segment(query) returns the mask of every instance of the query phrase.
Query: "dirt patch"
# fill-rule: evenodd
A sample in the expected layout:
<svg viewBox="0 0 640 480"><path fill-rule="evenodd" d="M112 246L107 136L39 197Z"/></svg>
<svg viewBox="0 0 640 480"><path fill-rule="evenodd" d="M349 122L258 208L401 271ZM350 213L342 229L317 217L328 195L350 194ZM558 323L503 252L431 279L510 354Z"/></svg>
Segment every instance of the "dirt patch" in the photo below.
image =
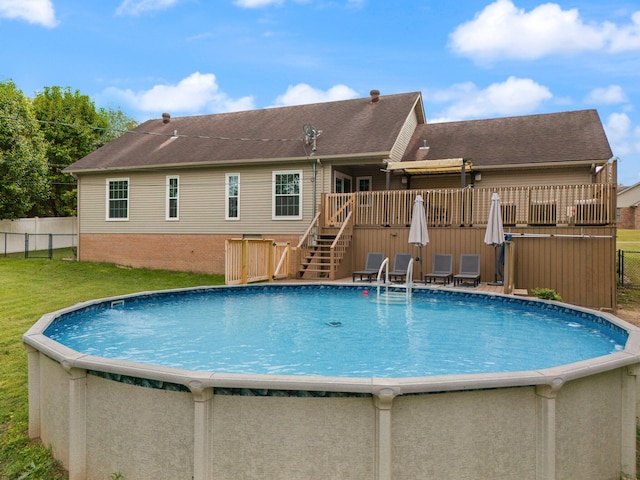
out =
<svg viewBox="0 0 640 480"><path fill-rule="evenodd" d="M615 315L620 318L636 326L640 326L640 311L633 309L620 308L615 311Z"/></svg>

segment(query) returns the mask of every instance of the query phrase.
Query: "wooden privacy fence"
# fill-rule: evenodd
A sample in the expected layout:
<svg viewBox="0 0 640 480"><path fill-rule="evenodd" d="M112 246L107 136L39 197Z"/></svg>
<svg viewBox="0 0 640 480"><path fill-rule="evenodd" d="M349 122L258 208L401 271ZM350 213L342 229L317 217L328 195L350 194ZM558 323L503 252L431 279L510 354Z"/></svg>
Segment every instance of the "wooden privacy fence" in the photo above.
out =
<svg viewBox="0 0 640 480"><path fill-rule="evenodd" d="M290 243L278 243L268 239L230 239L225 241L225 284L229 285L238 284L244 284L262 281L271 281L277 278L287 278L289 270L289 261Z"/></svg>
<svg viewBox="0 0 640 480"><path fill-rule="evenodd" d="M352 211L354 226L406 226L410 224L413 204L418 193L423 196L428 225L436 227L486 225L493 192L498 193L501 201L504 226L528 225L533 226L582 226L611 225L615 223L616 193L616 184L585 184L579 185L523 187L472 188L456 189L376 191L341 194L326 194L323 199L325 226L340 226Z"/></svg>

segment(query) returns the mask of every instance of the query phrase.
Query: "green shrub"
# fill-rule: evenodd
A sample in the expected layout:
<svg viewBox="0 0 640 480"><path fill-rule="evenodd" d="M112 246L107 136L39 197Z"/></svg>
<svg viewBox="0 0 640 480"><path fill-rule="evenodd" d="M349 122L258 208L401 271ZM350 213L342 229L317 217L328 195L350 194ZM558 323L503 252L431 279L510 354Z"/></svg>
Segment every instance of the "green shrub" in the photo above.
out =
<svg viewBox="0 0 640 480"><path fill-rule="evenodd" d="M562 297L558 294L553 289L545 288L535 288L531 290L531 294L536 297L541 299L550 300L562 301Z"/></svg>

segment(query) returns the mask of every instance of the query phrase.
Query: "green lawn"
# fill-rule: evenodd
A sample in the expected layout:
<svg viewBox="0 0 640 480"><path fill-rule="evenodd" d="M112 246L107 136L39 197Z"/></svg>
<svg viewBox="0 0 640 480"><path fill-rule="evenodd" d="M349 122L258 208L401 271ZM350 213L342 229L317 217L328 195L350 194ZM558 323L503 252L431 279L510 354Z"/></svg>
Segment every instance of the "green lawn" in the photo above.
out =
<svg viewBox="0 0 640 480"><path fill-rule="evenodd" d="M617 232L617 238L616 245L618 250L639 251L640 253L640 230L623 230L619 229Z"/></svg>
<svg viewBox="0 0 640 480"><path fill-rule="evenodd" d="M72 258L72 251L57 251L53 260L43 259L25 259L21 257L0 257L0 480L28 479L57 480L63 478L46 450L40 446L30 444L26 435L27 421L27 369L26 352L21 341L22 334L45 313L69 306L81 301L141 291L223 284L225 278L221 275L206 275L138 269L121 268L113 265L68 261L63 258Z"/></svg>

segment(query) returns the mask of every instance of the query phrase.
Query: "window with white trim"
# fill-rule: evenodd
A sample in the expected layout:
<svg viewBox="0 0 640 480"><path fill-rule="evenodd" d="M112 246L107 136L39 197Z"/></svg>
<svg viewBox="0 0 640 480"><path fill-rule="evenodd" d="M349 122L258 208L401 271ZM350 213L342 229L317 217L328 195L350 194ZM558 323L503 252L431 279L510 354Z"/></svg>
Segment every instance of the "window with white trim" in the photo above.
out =
<svg viewBox="0 0 640 480"><path fill-rule="evenodd" d="M179 220L179 176L166 176L166 220Z"/></svg>
<svg viewBox="0 0 640 480"><path fill-rule="evenodd" d="M272 203L273 207L272 214L273 219L302 219L302 171L273 171L273 198Z"/></svg>
<svg viewBox="0 0 640 480"><path fill-rule="evenodd" d="M107 203L107 211L106 220L111 221L124 221L129 219L129 178L120 178L118 179L107 179L106 189Z"/></svg>
<svg viewBox="0 0 640 480"><path fill-rule="evenodd" d="M362 191L367 192L372 190L372 177L370 176L363 176L361 177L356 177L356 183L357 191Z"/></svg>
<svg viewBox="0 0 640 480"><path fill-rule="evenodd" d="M372 191L372 176L364 176L362 177L356 177L356 190L359 192L368 192ZM361 195L359 197L359 205L362 207L369 207L371 199L369 196Z"/></svg>
<svg viewBox="0 0 640 480"><path fill-rule="evenodd" d="M225 189L226 193L225 198L225 220L239 220L240 218L239 202L240 188L240 174L227 173L225 177Z"/></svg>

